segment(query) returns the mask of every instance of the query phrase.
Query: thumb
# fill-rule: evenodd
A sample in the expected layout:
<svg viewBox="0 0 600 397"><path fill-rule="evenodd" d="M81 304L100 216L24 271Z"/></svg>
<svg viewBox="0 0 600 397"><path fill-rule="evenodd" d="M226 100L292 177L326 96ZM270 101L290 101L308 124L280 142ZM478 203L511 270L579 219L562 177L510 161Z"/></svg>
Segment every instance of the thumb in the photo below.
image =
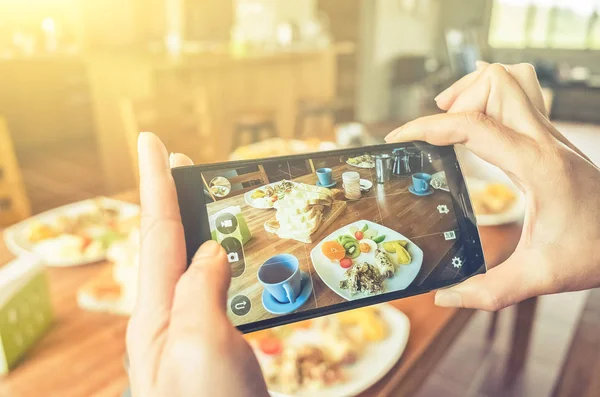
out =
<svg viewBox="0 0 600 397"><path fill-rule="evenodd" d="M444 307L457 307L492 311L496 311L514 304L531 297L545 293L545 284L534 265L534 259L523 253L515 252L507 261L491 269L487 273L475 276L451 288L437 291L435 298L435 304Z"/></svg>
<svg viewBox="0 0 600 397"><path fill-rule="evenodd" d="M181 277L176 287L171 317L171 328L189 328L196 329L200 327L209 326L221 317L226 320L226 309L227 293L230 282L230 269L224 249L216 242L211 240L206 242L200 247L187 270Z"/></svg>

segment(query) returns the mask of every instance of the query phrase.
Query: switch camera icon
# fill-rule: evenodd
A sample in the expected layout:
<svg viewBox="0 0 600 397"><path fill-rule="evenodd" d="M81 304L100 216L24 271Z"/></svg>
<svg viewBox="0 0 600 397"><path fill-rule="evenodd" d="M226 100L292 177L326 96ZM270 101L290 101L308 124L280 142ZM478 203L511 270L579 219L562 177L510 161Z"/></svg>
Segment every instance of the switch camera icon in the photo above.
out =
<svg viewBox="0 0 600 397"><path fill-rule="evenodd" d="M227 258L229 263L234 263L239 261L239 256L237 252L230 252L232 253L228 253Z"/></svg>

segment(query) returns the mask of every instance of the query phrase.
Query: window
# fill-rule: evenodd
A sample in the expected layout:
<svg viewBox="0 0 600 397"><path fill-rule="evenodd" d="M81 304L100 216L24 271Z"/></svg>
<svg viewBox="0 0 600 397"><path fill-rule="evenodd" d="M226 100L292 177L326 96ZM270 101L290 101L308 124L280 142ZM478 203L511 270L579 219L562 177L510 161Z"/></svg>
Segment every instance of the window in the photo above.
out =
<svg viewBox="0 0 600 397"><path fill-rule="evenodd" d="M550 48L573 49L600 49L600 0L494 0L489 35L489 45L496 48Z"/></svg>

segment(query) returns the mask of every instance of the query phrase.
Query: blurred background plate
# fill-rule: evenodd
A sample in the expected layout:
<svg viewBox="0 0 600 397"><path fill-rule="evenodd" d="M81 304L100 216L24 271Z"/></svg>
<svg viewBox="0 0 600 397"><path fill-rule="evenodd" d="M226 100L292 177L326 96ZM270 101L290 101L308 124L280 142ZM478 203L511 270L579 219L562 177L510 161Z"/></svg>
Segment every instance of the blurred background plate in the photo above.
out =
<svg viewBox="0 0 600 397"><path fill-rule="evenodd" d="M358 395L376 383L391 370L401 357L407 344L410 332L410 321L404 313L387 304L383 304L378 307L383 317L389 326L390 333L386 339L380 342L369 344L358 361L347 369L346 373L348 381L319 391L311 390L304 391L293 395L295 397L345 397ZM272 397L291 397L293 396L274 392L270 392Z"/></svg>

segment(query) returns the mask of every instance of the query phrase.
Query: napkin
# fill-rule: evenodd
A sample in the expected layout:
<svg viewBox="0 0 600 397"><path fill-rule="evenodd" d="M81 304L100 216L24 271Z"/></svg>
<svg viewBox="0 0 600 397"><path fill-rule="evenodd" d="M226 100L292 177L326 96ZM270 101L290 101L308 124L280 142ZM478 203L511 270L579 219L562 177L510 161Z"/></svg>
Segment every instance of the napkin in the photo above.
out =
<svg viewBox="0 0 600 397"><path fill-rule="evenodd" d="M34 344L45 334L53 320L48 284L45 272L38 259L33 256L25 255L9 263L0 269L0 375L8 373Z"/></svg>

